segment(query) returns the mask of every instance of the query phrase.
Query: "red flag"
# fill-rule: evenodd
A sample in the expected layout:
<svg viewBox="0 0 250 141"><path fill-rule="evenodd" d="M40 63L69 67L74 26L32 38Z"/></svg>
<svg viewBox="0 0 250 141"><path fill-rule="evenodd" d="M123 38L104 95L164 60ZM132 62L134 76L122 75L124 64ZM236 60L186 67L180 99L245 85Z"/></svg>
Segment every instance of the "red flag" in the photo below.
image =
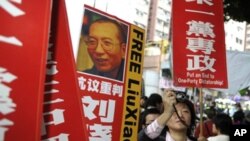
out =
<svg viewBox="0 0 250 141"><path fill-rule="evenodd" d="M70 36L68 20L66 11L65 0L59 0L53 2L52 18L51 31L50 44L48 52L46 80L45 85L43 118L42 127L42 140L59 140L80 141L84 141L83 118L83 110L80 99L80 93L76 76L76 70L75 63L73 55L72 46Z"/></svg>
<svg viewBox="0 0 250 141"><path fill-rule="evenodd" d="M45 73L46 59L49 36L49 30L51 11L51 0L39 1L28 0L14 1L1 0L0 3L1 6L0 11L1 18L0 35L0 100L1 98L0 115L0 140L9 141L15 141L19 140L30 141L36 141L40 140L42 110L44 87Z"/></svg>

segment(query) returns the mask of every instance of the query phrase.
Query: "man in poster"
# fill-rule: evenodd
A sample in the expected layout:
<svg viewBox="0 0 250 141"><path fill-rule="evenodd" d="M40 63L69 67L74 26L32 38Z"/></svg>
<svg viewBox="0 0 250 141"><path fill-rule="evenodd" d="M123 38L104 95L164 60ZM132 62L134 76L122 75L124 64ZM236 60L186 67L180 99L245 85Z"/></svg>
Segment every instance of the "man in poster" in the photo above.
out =
<svg viewBox="0 0 250 141"><path fill-rule="evenodd" d="M86 68L88 69L80 70L87 73L96 75L113 79L121 81L123 80L124 66L124 60L126 52L127 32L127 27L121 24L116 20L99 15L95 15L89 11L85 10L86 13L84 17L84 21L89 21L92 17L91 23L87 22L83 23L82 32L83 39L86 47L88 54L91 59L93 63L91 66ZM78 53L78 59L82 58ZM85 60L84 63L88 63Z"/></svg>

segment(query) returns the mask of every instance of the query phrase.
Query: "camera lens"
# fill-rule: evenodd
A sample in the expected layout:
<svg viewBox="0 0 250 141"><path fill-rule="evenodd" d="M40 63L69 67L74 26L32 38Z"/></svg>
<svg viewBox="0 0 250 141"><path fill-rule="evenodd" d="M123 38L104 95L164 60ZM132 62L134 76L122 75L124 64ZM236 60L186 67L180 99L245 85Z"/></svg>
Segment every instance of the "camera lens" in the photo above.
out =
<svg viewBox="0 0 250 141"><path fill-rule="evenodd" d="M181 102L185 100L186 99L187 99L186 93L184 92L179 91L175 91L176 96L176 100L179 102Z"/></svg>

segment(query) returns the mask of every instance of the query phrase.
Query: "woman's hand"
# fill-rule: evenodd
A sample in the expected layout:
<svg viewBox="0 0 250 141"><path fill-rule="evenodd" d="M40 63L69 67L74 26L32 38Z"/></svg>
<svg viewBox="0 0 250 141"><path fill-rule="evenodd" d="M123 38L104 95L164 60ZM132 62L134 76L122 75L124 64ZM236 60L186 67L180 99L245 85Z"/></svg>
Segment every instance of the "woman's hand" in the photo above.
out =
<svg viewBox="0 0 250 141"><path fill-rule="evenodd" d="M176 99L176 95L172 89L168 89L164 91L163 96L163 100L164 112L167 113L171 113L171 115L174 111L174 109L173 105L177 103Z"/></svg>
<svg viewBox="0 0 250 141"><path fill-rule="evenodd" d="M176 95L172 89L166 89L168 90L164 90L163 97L162 96L163 102L163 107L164 109L162 113L157 119L158 124L164 127L173 114L174 113L174 109L173 105L177 103L176 99Z"/></svg>

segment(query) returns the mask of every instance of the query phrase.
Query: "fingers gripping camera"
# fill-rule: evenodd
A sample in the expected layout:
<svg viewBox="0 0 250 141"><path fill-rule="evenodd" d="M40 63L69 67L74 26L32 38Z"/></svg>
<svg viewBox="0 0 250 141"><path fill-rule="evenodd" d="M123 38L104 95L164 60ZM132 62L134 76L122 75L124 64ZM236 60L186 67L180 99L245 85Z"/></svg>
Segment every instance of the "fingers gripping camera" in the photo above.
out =
<svg viewBox="0 0 250 141"><path fill-rule="evenodd" d="M176 95L176 98L177 102L181 102L187 99L188 99L188 97L186 93L181 91L174 91Z"/></svg>

